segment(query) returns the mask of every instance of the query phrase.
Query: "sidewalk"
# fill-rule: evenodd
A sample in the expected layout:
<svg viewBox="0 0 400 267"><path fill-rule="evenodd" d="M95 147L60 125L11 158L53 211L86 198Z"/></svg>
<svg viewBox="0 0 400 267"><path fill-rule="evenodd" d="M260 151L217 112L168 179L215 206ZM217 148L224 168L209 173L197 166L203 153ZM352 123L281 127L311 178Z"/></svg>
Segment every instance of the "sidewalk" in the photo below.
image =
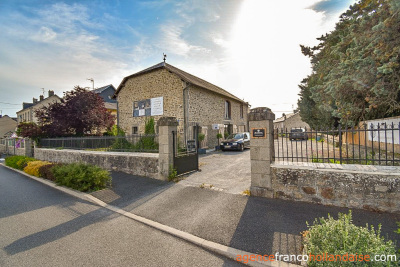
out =
<svg viewBox="0 0 400 267"><path fill-rule="evenodd" d="M317 218L330 214L336 218L338 212L348 213L348 209L274 199L242 196L235 194L230 194L204 188L185 186L131 175L113 171L113 188L92 193L92 195L107 203L132 213L208 240L231 247L259 254L298 254L302 251L300 233L307 229L306 222L312 223ZM400 221L400 214L377 213L353 209L353 220L356 225L363 226L367 223L376 227L382 223L382 234L392 240L396 240L398 247L400 243L400 235L393 232L397 229L396 221Z"/></svg>

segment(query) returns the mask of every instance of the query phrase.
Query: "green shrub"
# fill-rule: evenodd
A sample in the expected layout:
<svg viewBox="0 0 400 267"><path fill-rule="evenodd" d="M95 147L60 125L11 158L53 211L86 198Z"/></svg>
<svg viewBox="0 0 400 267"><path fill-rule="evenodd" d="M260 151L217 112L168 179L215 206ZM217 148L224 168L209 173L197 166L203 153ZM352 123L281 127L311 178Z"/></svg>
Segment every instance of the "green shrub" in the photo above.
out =
<svg viewBox="0 0 400 267"><path fill-rule="evenodd" d="M111 177L108 171L102 169L96 166L79 163L70 164L58 166L54 166L52 169L55 179L56 184L66 186L83 192L90 191L94 191L99 190L111 185Z"/></svg>
<svg viewBox="0 0 400 267"><path fill-rule="evenodd" d="M131 150L135 148L136 147L124 138L122 137L118 138L117 137L111 146L110 149L113 150Z"/></svg>
<svg viewBox="0 0 400 267"><path fill-rule="evenodd" d="M36 159L24 156L10 156L5 159L5 164L10 167L17 169L22 170L26 167L28 162L33 161L37 160Z"/></svg>
<svg viewBox="0 0 400 267"><path fill-rule="evenodd" d="M63 164L57 163L52 163L44 165L43 165L39 167L39 173L40 177L41 177L48 180L55 181L55 178L52 170L54 166L60 166Z"/></svg>
<svg viewBox="0 0 400 267"><path fill-rule="evenodd" d="M144 136L140 138L138 142L134 145L134 149L137 150L141 151L152 150L158 150L159 146L159 145L155 140L155 136L149 135L148 136Z"/></svg>
<svg viewBox="0 0 400 267"><path fill-rule="evenodd" d="M40 177L40 172L39 170L42 166L51 164L50 162L37 160L36 161L32 161L28 162L26 167L23 169L25 173L38 177Z"/></svg>
<svg viewBox="0 0 400 267"><path fill-rule="evenodd" d="M316 219L311 227L307 224L309 230L304 233L304 248L307 255L321 255L325 253L329 255L362 255L370 255L371 259L376 255L396 255L395 247L392 241L386 241L380 236L381 228L381 224L376 231L373 226L360 227L356 226L352 223L352 216L350 210L349 214L343 214L339 213L337 220L333 219L329 214L327 219L324 218ZM339 262L331 261L308 261L308 266L364 266L369 262L363 261L343 261ZM391 266L389 262L374 262L372 266ZM394 261L392 266L397 266Z"/></svg>

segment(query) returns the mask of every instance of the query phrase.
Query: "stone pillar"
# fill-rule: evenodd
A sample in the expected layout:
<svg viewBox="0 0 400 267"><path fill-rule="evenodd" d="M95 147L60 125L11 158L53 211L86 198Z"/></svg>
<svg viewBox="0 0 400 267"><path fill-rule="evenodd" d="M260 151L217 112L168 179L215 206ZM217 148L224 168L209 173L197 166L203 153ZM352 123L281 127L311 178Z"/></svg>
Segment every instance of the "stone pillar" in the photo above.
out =
<svg viewBox="0 0 400 267"><path fill-rule="evenodd" d="M24 146L25 152L25 156L29 157L33 157L34 155L33 144L34 144L33 140L29 138L25 138L24 142L25 142Z"/></svg>
<svg viewBox="0 0 400 267"><path fill-rule="evenodd" d="M173 165L173 137L172 132L177 132L178 120L174 117L161 117L158 121L157 125L159 132L159 179L163 180L167 180L169 175L170 169Z"/></svg>
<svg viewBox="0 0 400 267"><path fill-rule="evenodd" d="M250 151L251 163L251 184L250 191L252 196L259 196L273 198L273 192L271 182L271 170L270 166L274 159L274 150L273 127L273 120L275 119L275 115L269 108L263 107L259 107L251 110L248 116L249 120L249 128L251 136L250 143L251 147Z"/></svg>

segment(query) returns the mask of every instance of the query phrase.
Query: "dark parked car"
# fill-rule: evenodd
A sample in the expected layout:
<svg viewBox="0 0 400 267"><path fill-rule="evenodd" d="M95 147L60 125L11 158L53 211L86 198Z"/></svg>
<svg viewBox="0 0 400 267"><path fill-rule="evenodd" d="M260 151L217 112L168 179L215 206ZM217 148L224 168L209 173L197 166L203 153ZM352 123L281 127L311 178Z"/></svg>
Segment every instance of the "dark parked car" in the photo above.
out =
<svg viewBox="0 0 400 267"><path fill-rule="evenodd" d="M292 128L290 133L289 134L289 139L292 140L297 139L304 140L308 140L308 136L304 128Z"/></svg>
<svg viewBox="0 0 400 267"><path fill-rule="evenodd" d="M222 151L229 150L237 150L242 151L246 148L250 148L250 133L248 132L243 132L241 133L237 133L229 135L226 140L222 141L220 145L220 147Z"/></svg>

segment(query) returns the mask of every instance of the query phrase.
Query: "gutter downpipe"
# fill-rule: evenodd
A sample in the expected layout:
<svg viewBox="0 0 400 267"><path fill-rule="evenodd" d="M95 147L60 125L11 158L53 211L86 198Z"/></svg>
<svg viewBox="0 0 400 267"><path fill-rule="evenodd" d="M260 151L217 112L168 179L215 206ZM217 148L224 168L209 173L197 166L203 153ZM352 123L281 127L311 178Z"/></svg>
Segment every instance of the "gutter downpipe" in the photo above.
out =
<svg viewBox="0 0 400 267"><path fill-rule="evenodd" d="M189 87L191 86L191 83L187 82L184 83L186 83L186 87L183 88L183 101L184 119L184 141L186 145L187 139L187 134L189 118L189 110L188 112L189 104L189 99L186 99L186 95L188 96ZM185 96L185 91L187 91L187 93Z"/></svg>

